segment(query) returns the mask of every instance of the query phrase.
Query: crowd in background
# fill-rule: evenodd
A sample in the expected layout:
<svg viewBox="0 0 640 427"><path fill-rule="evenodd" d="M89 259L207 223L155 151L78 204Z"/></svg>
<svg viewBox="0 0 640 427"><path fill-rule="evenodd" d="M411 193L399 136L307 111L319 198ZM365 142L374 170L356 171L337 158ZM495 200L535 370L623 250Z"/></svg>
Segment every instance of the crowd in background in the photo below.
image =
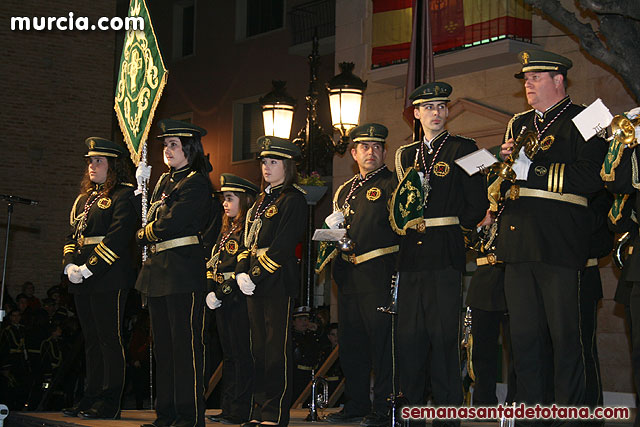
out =
<svg viewBox="0 0 640 427"><path fill-rule="evenodd" d="M35 285L30 281L23 283L20 294L13 296L5 290L3 305L6 314L0 333L0 402L6 404L13 411L54 411L70 406L78 399L84 388L84 357L83 340L73 301L68 292L68 283L65 275L57 285L49 287L46 292L47 297L41 299L35 296ZM127 367L125 393L123 399L123 409L148 409L150 393L150 348L151 342L148 310L142 309L140 297L128 299L122 331L126 349ZM294 400L311 379L311 370L320 367L337 344L337 323L329 323L329 310L321 307L311 312L306 309L296 311L293 322L294 352L296 367L304 366L302 377L296 375L294 382ZM207 361L207 381L222 359L215 324L215 316L211 315L207 317L206 344L210 355ZM326 375L332 394L342 377L338 360ZM215 389L206 405L211 408L219 407L219 393Z"/></svg>

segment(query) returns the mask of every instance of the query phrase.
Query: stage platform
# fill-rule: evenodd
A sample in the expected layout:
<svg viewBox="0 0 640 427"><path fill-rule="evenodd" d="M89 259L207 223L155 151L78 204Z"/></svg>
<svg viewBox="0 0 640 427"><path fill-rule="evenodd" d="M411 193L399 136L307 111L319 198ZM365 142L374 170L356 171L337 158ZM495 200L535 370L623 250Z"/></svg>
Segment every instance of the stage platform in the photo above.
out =
<svg viewBox="0 0 640 427"><path fill-rule="evenodd" d="M11 412L5 422L5 427L80 427L138 427L142 424L151 422L156 418L153 410L124 410L120 420L88 420L72 417L66 417L57 412ZM359 426L355 423L341 425L333 424L304 422L305 418L308 414L308 409L293 409L291 413L290 427L307 427L320 424L328 426L343 427ZM625 427L633 427L632 420L636 413L633 409L631 421L607 421L606 426ZM474 422L466 421L461 424L466 427L497 426L498 422ZM321 416L331 412L337 411L337 408L318 411ZM227 425L206 421L207 426L215 426L223 427ZM221 411L214 409L209 409L206 414L215 414Z"/></svg>

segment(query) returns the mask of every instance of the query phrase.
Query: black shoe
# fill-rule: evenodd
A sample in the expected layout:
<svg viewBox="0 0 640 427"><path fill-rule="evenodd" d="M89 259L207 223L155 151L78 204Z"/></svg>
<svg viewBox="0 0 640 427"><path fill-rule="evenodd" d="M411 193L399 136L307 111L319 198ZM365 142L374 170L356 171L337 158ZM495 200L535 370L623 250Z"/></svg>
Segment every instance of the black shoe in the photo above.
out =
<svg viewBox="0 0 640 427"><path fill-rule="evenodd" d="M79 413L81 410L79 406L72 406L74 407L66 408L62 409L61 411L64 416L71 417L77 417Z"/></svg>
<svg viewBox="0 0 640 427"><path fill-rule="evenodd" d="M256 427L260 426L260 423L258 422L253 421L249 421L241 424L240 427Z"/></svg>
<svg viewBox="0 0 640 427"><path fill-rule="evenodd" d="M120 419L120 410L115 413L109 413L103 412L93 408L87 410L79 412L79 416L85 419Z"/></svg>
<svg viewBox="0 0 640 427"><path fill-rule="evenodd" d="M325 420L330 423L340 424L341 423L352 423L359 422L363 420L363 415L358 415L346 413L344 409L343 409L338 412L332 413L326 416Z"/></svg>
<svg viewBox="0 0 640 427"><path fill-rule="evenodd" d="M360 426L365 427L381 427L389 425L390 419L388 415L384 415L379 413L374 412L369 414L362 419Z"/></svg>
<svg viewBox="0 0 640 427"><path fill-rule="evenodd" d="M243 419L229 415L230 416L224 416L219 418L219 422L223 424L232 425L239 425L243 424Z"/></svg>
<svg viewBox="0 0 640 427"><path fill-rule="evenodd" d="M206 416L207 419L213 422L221 422L221 419L227 417L225 416L227 415L222 412L218 413L220 414L214 414Z"/></svg>

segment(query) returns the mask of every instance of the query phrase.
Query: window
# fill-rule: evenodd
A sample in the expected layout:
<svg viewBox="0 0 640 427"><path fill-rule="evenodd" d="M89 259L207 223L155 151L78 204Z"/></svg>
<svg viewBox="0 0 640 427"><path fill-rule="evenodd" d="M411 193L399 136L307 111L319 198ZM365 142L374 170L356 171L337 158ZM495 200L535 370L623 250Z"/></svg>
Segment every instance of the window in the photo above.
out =
<svg viewBox="0 0 640 427"><path fill-rule="evenodd" d="M284 27L285 0L236 0L236 40L240 40L279 29Z"/></svg>
<svg viewBox="0 0 640 427"><path fill-rule="evenodd" d="M251 101L239 101L234 103L233 108L233 149L232 162L255 159L259 149L257 142L257 138L264 135L264 128L262 118L262 108L260 104L256 99Z"/></svg>
<svg viewBox="0 0 640 427"><path fill-rule="evenodd" d="M174 3L173 26L173 58L177 59L189 56L195 54L195 7L194 0L185 0Z"/></svg>

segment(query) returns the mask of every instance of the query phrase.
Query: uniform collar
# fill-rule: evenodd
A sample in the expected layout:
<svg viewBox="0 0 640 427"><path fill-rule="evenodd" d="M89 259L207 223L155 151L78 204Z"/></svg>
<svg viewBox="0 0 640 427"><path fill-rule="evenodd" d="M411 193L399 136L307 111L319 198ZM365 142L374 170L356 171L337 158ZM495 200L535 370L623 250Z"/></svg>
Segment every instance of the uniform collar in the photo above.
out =
<svg viewBox="0 0 640 427"><path fill-rule="evenodd" d="M356 175L358 179L365 179L368 177L369 177L374 174L381 172L381 170L387 168L386 164L384 164L380 167L379 168L367 173L363 178L359 172L357 175Z"/></svg>
<svg viewBox="0 0 640 427"><path fill-rule="evenodd" d="M265 193L269 195L275 195L279 194L282 190L284 186L284 183L274 186L272 186L270 185L265 188Z"/></svg>
<svg viewBox="0 0 640 427"><path fill-rule="evenodd" d="M437 142L441 140L443 136L448 134L448 132L446 129L442 129L444 130L432 139L430 140L426 139L426 134L423 138L423 143L426 144L429 149L434 149Z"/></svg>
<svg viewBox="0 0 640 427"><path fill-rule="evenodd" d="M176 181L182 179L190 169L190 165L187 165L179 169L172 169L170 173L170 176L172 180Z"/></svg>
<svg viewBox="0 0 640 427"><path fill-rule="evenodd" d="M94 191L99 192L104 189L104 183L99 184L95 183L93 183L88 192L90 193Z"/></svg>
<svg viewBox="0 0 640 427"><path fill-rule="evenodd" d="M538 110L534 110L536 114L537 117L542 121L546 120L547 119L547 115L552 113L553 112L558 110L558 108L566 106L567 103L572 102L568 94L564 98L557 103L550 107L544 112L542 112Z"/></svg>

